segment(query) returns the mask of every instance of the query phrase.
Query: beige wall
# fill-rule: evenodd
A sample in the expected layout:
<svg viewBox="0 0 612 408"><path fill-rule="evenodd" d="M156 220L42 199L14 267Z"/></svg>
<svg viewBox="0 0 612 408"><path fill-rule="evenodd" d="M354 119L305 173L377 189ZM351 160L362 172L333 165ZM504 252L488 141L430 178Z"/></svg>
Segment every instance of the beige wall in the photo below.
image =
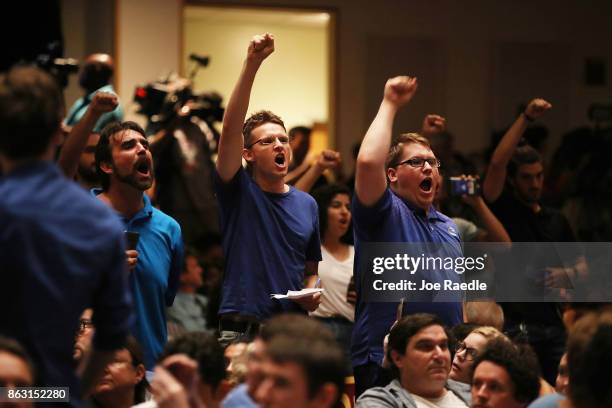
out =
<svg viewBox="0 0 612 408"><path fill-rule="evenodd" d="M216 12L214 19L209 18L195 7L185 8L183 65L186 77L194 65L188 61L188 54L193 53L210 55L210 64L205 68L201 68L195 79L196 91L216 91L223 95L226 104L241 69L249 41L254 33L271 32L277 37L274 54L266 61L259 72L253 88L249 112L265 109L271 110L282 117L288 128L297 125L310 125L314 122L328 122L328 42L326 28L323 24L315 25L289 25L277 22L265 23L253 15L247 23L243 17L228 15Z"/></svg>
<svg viewBox="0 0 612 408"><path fill-rule="evenodd" d="M124 103L126 114L126 118L144 124L145 118L135 113L137 105L132 102L134 91L136 86L154 81L162 75L166 75L172 71L178 72L179 68L180 42L180 22L181 2L177 0L117 0L116 34L117 38L116 45L118 72L118 91Z"/></svg>
<svg viewBox="0 0 612 408"><path fill-rule="evenodd" d="M349 156L352 143L361 139L375 112L376 102L366 101L379 88L381 97L384 78L366 76L369 64L379 64L398 74L411 72L411 67L396 56L407 51L400 47L384 49L387 57L379 61L372 61L373 50L367 46L385 38L406 39L415 50L423 43L435 44L437 49L426 55L413 55L414 59L435 57L441 66L435 76L444 86L426 98L425 90L431 83L421 83L422 102L416 96L414 108L439 112L447 117L450 128L456 135L458 148L467 152L484 146L488 141L490 131L508 124L514 116L514 107L519 101L510 101L503 93L504 87L514 89L513 99L518 97L519 90L524 90L523 102L535 96L550 97L542 92L554 88L556 97L565 98L552 103L562 107L557 115L550 115L543 121L557 133L575 126L587 124L586 111L590 102L612 103L612 25L609 20L612 13L612 2L607 0L569 1L543 0L536 2L503 0L435 1L383 0L318 0L315 5L337 10L337 60L336 105L337 144L345 157ZM117 0L120 4L118 25L119 39L121 92L127 92L130 99L134 84L143 80L152 79L164 69L178 69L180 29L178 0ZM591 56L607 57L608 86L590 89L583 84L583 59ZM552 69L548 59L541 68L526 57L511 55L517 44L526 44L550 50L555 59L562 58L551 77L545 74ZM275 4L290 7L313 7L313 2L306 0L252 0L248 2L233 0L200 1L201 4L246 6ZM499 67L499 61L519 61L520 66L503 69ZM407 126L419 127L417 118L406 117ZM416 69L428 66L432 59L415 64ZM429 101L438 101L439 106L428 106ZM409 115L410 106L404 114Z"/></svg>
<svg viewBox="0 0 612 408"><path fill-rule="evenodd" d="M87 55L97 52L114 54L114 46L114 0L61 0L61 15L64 39L64 56L82 61ZM68 86L63 94L68 107L78 98L82 96L83 91L78 87L77 75L71 75Z"/></svg>

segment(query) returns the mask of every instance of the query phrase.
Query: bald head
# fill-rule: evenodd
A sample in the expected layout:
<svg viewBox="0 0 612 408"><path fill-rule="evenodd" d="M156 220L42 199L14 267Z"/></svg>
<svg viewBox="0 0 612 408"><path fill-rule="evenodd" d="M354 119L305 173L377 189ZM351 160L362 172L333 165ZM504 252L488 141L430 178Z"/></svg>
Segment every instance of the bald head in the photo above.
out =
<svg viewBox="0 0 612 408"><path fill-rule="evenodd" d="M113 59L109 54L101 53L95 53L88 56L85 61L86 64L100 64L108 66L111 70L114 69L114 63Z"/></svg>
<svg viewBox="0 0 612 408"><path fill-rule="evenodd" d="M102 53L95 53L90 55L86 58L80 74L79 81L80 86L89 93L93 92L109 83L114 71L114 61L110 55Z"/></svg>

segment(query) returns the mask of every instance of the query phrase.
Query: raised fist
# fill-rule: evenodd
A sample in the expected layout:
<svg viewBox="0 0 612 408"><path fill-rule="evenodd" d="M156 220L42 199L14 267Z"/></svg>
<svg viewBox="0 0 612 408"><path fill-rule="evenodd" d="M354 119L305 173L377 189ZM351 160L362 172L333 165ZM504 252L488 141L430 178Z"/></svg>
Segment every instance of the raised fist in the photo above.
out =
<svg viewBox="0 0 612 408"><path fill-rule="evenodd" d="M530 102L526 108L524 113L528 119L532 120L536 119L540 117L548 110L552 108L552 105L544 99L538 99L534 99Z"/></svg>
<svg viewBox="0 0 612 408"><path fill-rule="evenodd" d="M272 34L266 33L262 35L258 35L254 36L249 45L248 50L248 55L247 57L249 60L261 62L271 54L274 50L274 38Z"/></svg>
<svg viewBox="0 0 612 408"><path fill-rule="evenodd" d="M417 80L415 77L403 76L398 76L388 80L385 86L384 95L384 99L397 107L399 107L407 103L413 96L417 88Z"/></svg>
<svg viewBox="0 0 612 408"><path fill-rule="evenodd" d="M426 137L444 132L446 129L446 120L444 117L434 114L429 114L424 117L421 131L422 135Z"/></svg>
<svg viewBox="0 0 612 408"><path fill-rule="evenodd" d="M315 163L316 166L323 171L328 169L333 168L338 166L340 162L340 153L332 150L324 150L318 157Z"/></svg>
<svg viewBox="0 0 612 408"><path fill-rule="evenodd" d="M93 97L89 109L91 109L93 113L103 114L115 110L118 105L118 98L115 94L108 92L97 92Z"/></svg>

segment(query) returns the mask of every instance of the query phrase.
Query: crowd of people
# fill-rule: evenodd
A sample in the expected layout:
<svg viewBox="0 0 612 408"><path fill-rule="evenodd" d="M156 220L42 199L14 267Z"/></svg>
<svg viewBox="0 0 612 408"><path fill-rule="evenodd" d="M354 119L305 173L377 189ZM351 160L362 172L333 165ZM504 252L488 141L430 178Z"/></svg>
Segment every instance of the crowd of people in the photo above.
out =
<svg viewBox="0 0 612 408"><path fill-rule="evenodd" d="M542 204L545 168L541 153L521 140L530 123L545 115L552 105L544 99L533 99L496 144L482 181L482 193L448 196L446 175L477 183L468 161L452 149L444 117L428 114L419 132L392 135L394 117L417 95L418 79L406 75L388 79L380 106L356 153L355 173L348 185L324 177L340 167L340 153L327 149L315 157L308 156L309 128L297 127L288 132L280 116L264 109L247 116L251 92L257 73L274 50L274 36L265 34L253 37L225 112L211 184L216 200L220 234L184 241L179 222L156 207L155 162L151 144L157 143L136 122L124 121L119 99L112 88L113 61L107 54L94 54L87 59L79 80L85 92L65 116L61 94L51 75L31 66L15 66L0 76L0 265L3 281L0 298L0 387L69 387L71 406L120 407L503 407L612 407L611 381L605 367L612 354L612 315L606 303L497 303L493 300L372 302L366 295L364 270L358 266L373 243L435 243L445 258L463 257L465 242L576 242L570 223L561 211ZM589 273L586 258L578 255L570 265L557 259L546 265L544 284L555 288ZM431 271L432 281L461 283L461 275L440 267Z"/></svg>

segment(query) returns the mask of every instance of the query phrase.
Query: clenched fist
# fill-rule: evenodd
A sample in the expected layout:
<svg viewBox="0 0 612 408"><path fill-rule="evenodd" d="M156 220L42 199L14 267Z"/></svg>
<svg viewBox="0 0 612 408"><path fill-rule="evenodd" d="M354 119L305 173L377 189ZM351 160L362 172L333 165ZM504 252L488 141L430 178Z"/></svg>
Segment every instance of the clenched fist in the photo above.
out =
<svg viewBox="0 0 612 408"><path fill-rule="evenodd" d="M384 100L392 104L398 108L407 103L413 96L417 89L417 80L415 77L403 76L398 76L388 80L385 86L384 95Z"/></svg>

